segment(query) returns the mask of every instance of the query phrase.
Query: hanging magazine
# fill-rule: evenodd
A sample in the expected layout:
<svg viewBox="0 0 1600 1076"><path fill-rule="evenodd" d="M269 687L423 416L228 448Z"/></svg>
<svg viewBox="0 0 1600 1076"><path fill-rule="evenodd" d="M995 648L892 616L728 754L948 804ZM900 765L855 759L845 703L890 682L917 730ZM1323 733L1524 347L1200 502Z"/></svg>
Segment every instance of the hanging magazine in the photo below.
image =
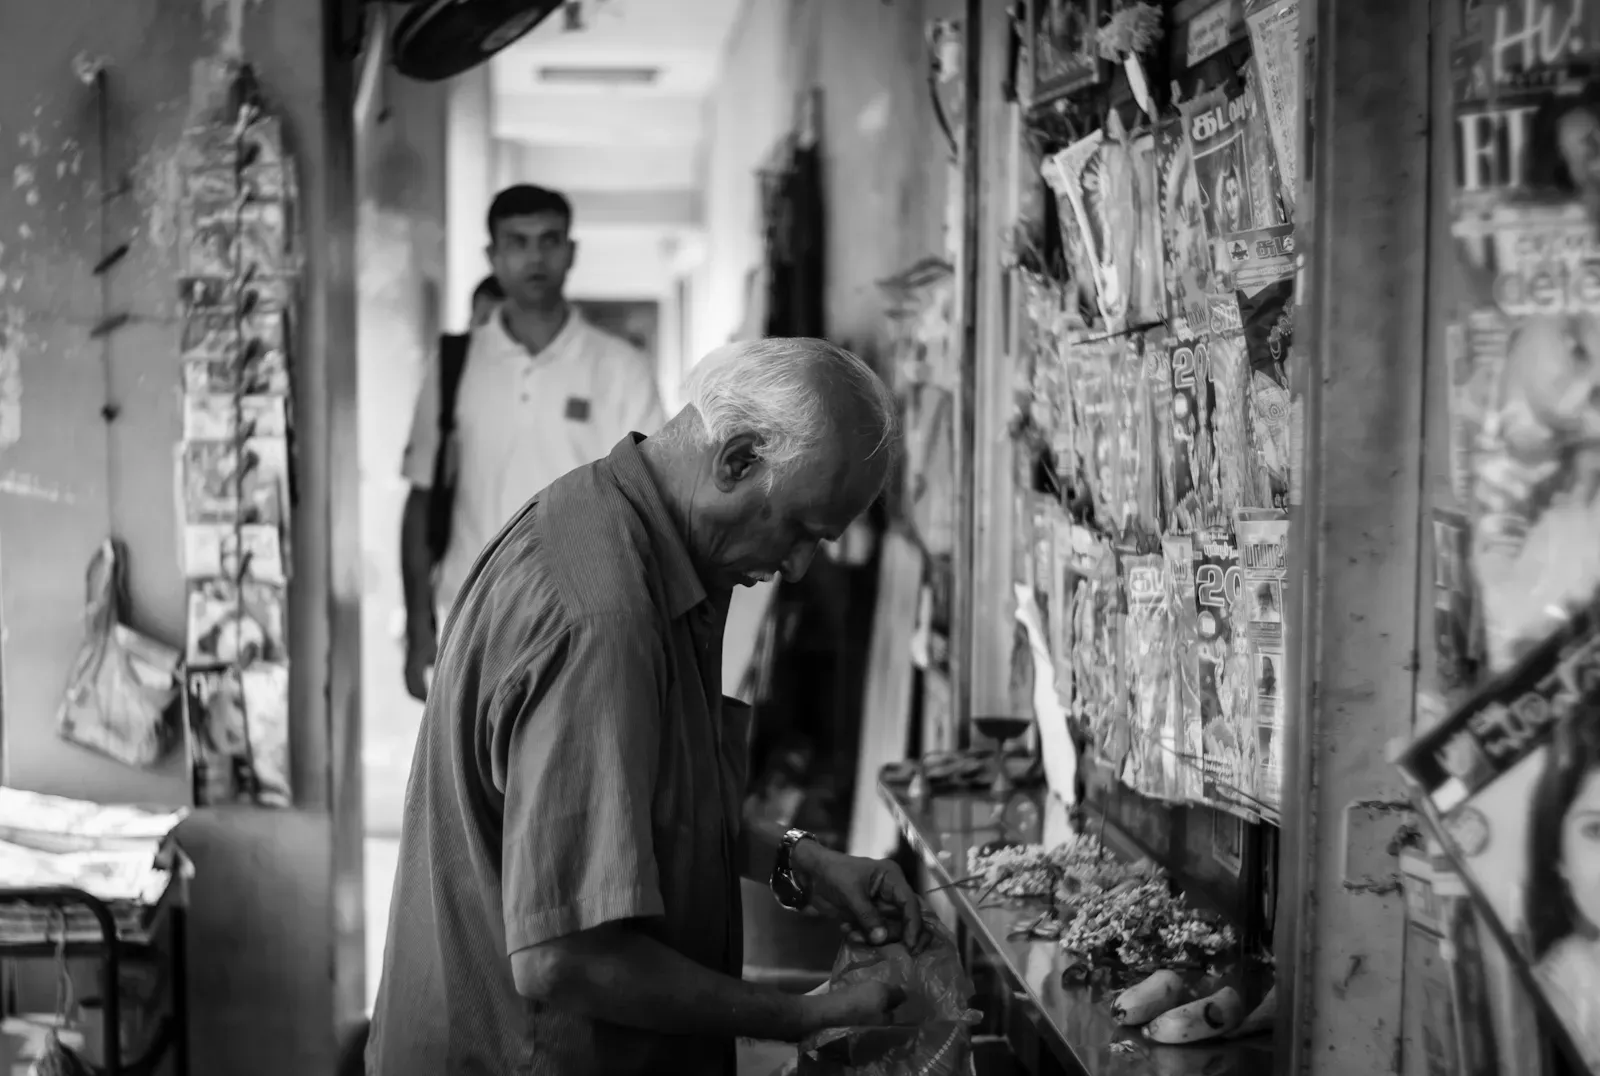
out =
<svg viewBox="0 0 1600 1076"><path fill-rule="evenodd" d="M1505 950L1519 968L1574 1056L1600 1074L1600 875L1600 637L1594 616L1585 612L1411 745L1399 761L1400 769L1416 791L1419 804Z"/></svg>

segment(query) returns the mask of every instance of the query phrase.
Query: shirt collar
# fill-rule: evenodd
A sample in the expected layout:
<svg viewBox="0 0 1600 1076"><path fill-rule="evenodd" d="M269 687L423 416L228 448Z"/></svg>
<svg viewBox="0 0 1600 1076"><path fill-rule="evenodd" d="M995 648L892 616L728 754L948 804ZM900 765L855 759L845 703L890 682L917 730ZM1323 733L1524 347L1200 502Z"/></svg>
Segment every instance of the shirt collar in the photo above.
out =
<svg viewBox="0 0 1600 1076"><path fill-rule="evenodd" d="M577 307L569 304L566 318L561 328L546 346L537 353L529 351L524 345L512 336L504 321L504 304L496 308L494 313L481 329L492 335L495 346L515 354L519 354L537 361L559 356L570 349L578 337L584 332L586 323Z"/></svg>
<svg viewBox="0 0 1600 1076"><path fill-rule="evenodd" d="M695 570L684 542L637 447L645 438L641 435L630 433L619 442L607 458L616 484L638 513L648 529L659 568L662 573L671 616L678 617L704 602L708 595Z"/></svg>

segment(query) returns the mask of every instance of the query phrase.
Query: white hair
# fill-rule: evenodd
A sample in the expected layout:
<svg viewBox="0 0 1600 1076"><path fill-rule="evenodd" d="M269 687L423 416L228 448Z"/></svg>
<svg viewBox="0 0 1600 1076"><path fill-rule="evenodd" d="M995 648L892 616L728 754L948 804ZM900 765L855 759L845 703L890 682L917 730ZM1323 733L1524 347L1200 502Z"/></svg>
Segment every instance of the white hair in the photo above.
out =
<svg viewBox="0 0 1600 1076"><path fill-rule="evenodd" d="M688 402L699 415L703 436L715 445L743 432L756 436L756 451L768 468L764 480L768 487L828 436L835 416L830 415L822 387L830 381L841 382L864 404L880 435L868 458L891 448L898 437L898 408L892 392L865 362L847 350L816 338L767 338L731 343L712 351L692 368L685 385Z"/></svg>

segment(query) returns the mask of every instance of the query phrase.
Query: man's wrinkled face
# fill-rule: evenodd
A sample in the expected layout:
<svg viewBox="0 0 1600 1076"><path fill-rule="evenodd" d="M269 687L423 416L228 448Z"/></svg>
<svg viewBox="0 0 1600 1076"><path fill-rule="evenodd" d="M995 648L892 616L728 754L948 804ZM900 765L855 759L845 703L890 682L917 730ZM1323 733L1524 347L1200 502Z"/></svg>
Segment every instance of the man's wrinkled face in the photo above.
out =
<svg viewBox="0 0 1600 1076"><path fill-rule="evenodd" d="M551 212L509 217L496 221L487 253L496 278L509 299L521 306L544 306L561 299L566 278L574 262L576 247L569 234L569 221L560 214Z"/></svg>
<svg viewBox="0 0 1600 1076"><path fill-rule="evenodd" d="M698 570L707 586L718 588L748 585L778 577L795 582L804 576L820 543L838 539L857 516L867 509L880 492L887 472L887 452L868 456L874 445L861 438L846 438L846 447L826 443L780 476L769 491L765 486L766 468L757 455L753 438L740 434L717 448L711 474L696 492L690 530Z"/></svg>

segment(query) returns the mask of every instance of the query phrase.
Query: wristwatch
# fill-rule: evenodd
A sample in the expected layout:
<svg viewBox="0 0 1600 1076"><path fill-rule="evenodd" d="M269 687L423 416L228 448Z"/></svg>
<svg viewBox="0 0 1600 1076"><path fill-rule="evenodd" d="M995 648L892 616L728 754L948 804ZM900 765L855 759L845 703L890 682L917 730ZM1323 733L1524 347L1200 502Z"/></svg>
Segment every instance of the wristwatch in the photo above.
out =
<svg viewBox="0 0 1600 1076"><path fill-rule="evenodd" d="M792 828L785 832L780 842L770 884L774 896L781 907L791 911L800 911L807 904L810 894L795 876L792 863L793 848L802 840L816 840L812 833L796 828Z"/></svg>

